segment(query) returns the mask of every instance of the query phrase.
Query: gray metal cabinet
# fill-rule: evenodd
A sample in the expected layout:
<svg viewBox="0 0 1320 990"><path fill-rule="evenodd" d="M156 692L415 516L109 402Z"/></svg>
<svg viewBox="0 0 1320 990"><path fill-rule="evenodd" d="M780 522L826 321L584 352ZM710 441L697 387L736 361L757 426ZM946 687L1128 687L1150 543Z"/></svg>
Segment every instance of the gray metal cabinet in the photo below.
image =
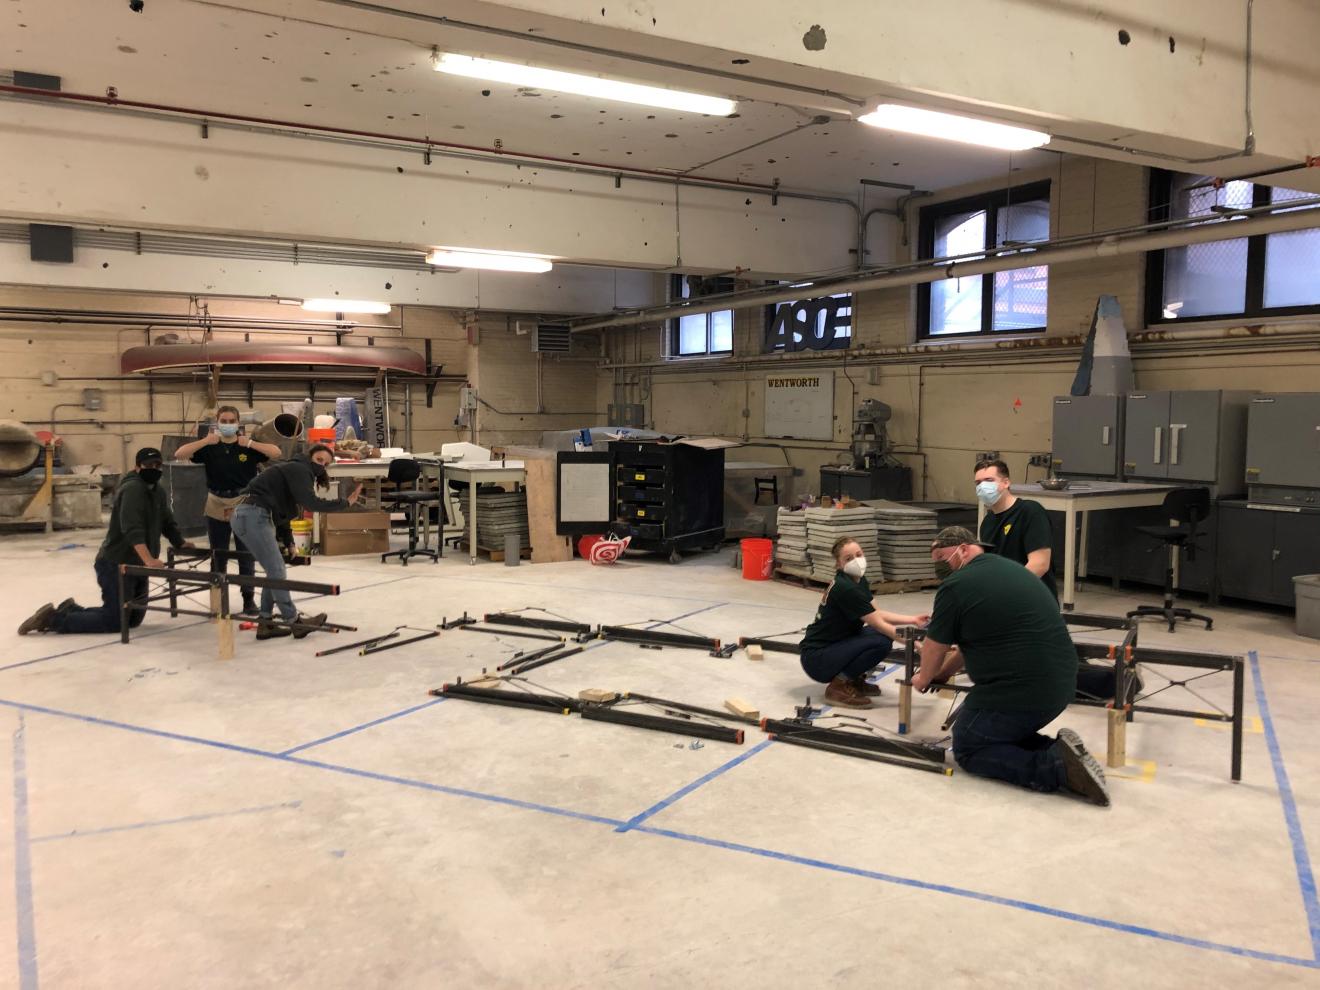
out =
<svg viewBox="0 0 1320 990"><path fill-rule="evenodd" d="M1127 478L1195 482L1210 485L1220 495L1241 493L1244 489L1247 403L1253 393L1210 390L1134 392L1126 396L1123 469Z"/></svg>
<svg viewBox="0 0 1320 990"><path fill-rule="evenodd" d="M1295 487L1320 490L1320 393L1268 393L1253 397L1250 404L1247 444L1246 477L1252 485Z"/></svg>
<svg viewBox="0 0 1320 990"><path fill-rule="evenodd" d="M1286 606L1294 605L1294 575L1320 572L1320 511L1257 508L1240 501L1228 501L1219 504L1218 569L1221 594L1228 596Z"/></svg>
<svg viewBox="0 0 1320 990"><path fill-rule="evenodd" d="M1114 479L1119 478L1122 431L1121 425L1122 405L1120 396L1113 395L1057 396L1053 402L1052 464L1055 474Z"/></svg>

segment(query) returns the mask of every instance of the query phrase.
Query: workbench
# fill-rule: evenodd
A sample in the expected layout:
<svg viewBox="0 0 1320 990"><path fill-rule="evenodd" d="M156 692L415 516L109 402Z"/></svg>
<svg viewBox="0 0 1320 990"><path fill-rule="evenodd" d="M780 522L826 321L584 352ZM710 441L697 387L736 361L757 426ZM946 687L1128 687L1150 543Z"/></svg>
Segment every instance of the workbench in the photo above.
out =
<svg viewBox="0 0 1320 990"><path fill-rule="evenodd" d="M1074 608L1075 578L1087 576L1088 518L1089 512L1161 505L1170 491L1180 486L1147 482L1086 481L1073 481L1068 488L1060 491L1045 490L1037 483L1014 484L1010 488L1012 495L1039 503L1046 511L1057 511L1064 514L1064 546L1062 608L1070 611ZM978 509L978 529L987 511L982 504ZM1079 543L1076 524L1079 513L1081 522Z"/></svg>
<svg viewBox="0 0 1320 990"><path fill-rule="evenodd" d="M462 461L446 464L443 470L450 480L467 482L469 486L467 519L470 565L475 565L477 557L477 485L485 483L514 482L525 486L527 474L522 460L493 461Z"/></svg>
<svg viewBox="0 0 1320 990"><path fill-rule="evenodd" d="M327 476L333 481L346 480L375 481L375 505L380 506L383 501L383 483L388 476L390 463L394 458L376 458L372 459L336 461L326 467ZM439 488L443 496L444 484L444 465L440 458L420 455L402 455L407 459L416 459L422 468L421 481L426 480L428 470L434 470L438 475ZM313 546L319 546L321 512L312 514L313 527L312 540ZM424 540L429 538L429 518L428 514L425 530Z"/></svg>

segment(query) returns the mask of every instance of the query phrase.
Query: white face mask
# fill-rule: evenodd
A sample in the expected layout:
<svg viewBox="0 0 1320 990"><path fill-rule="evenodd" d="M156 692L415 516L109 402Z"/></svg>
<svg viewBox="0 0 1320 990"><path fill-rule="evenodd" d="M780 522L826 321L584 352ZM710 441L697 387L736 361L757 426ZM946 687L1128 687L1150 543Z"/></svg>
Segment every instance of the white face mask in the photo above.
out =
<svg viewBox="0 0 1320 990"><path fill-rule="evenodd" d="M1000 488L998 482L991 480L985 480L976 484L975 492L978 499L981 503L988 507L992 505L998 501L1000 497Z"/></svg>
<svg viewBox="0 0 1320 990"><path fill-rule="evenodd" d="M865 556L861 556L852 559L845 563L842 568L845 573L855 579L861 579L865 574L867 566L867 562Z"/></svg>

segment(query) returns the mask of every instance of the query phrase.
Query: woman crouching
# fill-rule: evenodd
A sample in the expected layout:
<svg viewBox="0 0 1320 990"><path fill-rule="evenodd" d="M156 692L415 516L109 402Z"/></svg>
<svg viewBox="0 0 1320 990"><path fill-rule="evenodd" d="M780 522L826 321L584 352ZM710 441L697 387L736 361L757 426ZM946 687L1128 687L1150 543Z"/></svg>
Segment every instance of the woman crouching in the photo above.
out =
<svg viewBox="0 0 1320 990"><path fill-rule="evenodd" d="M880 695L880 688L866 681L866 674L886 660L897 637L896 625L925 625L930 616L905 615L881 611L874 607L872 593L865 577L867 564L860 545L852 538L843 537L832 546L838 572L822 597L821 604L800 645L800 658L804 672L815 681L828 684L823 696L832 704L855 708L871 707L870 696Z"/></svg>

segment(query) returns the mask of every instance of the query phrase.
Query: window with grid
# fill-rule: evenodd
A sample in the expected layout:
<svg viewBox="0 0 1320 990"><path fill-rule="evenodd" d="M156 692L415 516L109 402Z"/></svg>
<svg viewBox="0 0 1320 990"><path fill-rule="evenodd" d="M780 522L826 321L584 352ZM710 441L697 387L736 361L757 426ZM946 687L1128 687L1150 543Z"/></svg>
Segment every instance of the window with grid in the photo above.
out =
<svg viewBox="0 0 1320 990"><path fill-rule="evenodd" d="M731 354L733 349L733 311L729 309L710 313L679 317L668 321L668 342L667 355L672 358L696 357ZM720 277L703 279L695 276L673 275L671 279L670 292L671 301L733 291L735 287L733 278Z"/></svg>
<svg viewBox="0 0 1320 990"><path fill-rule="evenodd" d="M1147 253L1147 321L1151 324L1320 312L1320 228L1213 241ZM1314 198L1316 194L1235 180L1217 181L1209 177L1157 171L1152 177L1150 214L1152 221L1204 218L1205 225L1223 223L1247 209Z"/></svg>
<svg viewBox="0 0 1320 990"><path fill-rule="evenodd" d="M922 258L982 259L1049 239L1050 231L1049 181L930 206L919 211L919 241ZM1047 316L1048 266L1041 265L964 278L943 280L918 287L918 324L921 337L927 337L1044 330Z"/></svg>

